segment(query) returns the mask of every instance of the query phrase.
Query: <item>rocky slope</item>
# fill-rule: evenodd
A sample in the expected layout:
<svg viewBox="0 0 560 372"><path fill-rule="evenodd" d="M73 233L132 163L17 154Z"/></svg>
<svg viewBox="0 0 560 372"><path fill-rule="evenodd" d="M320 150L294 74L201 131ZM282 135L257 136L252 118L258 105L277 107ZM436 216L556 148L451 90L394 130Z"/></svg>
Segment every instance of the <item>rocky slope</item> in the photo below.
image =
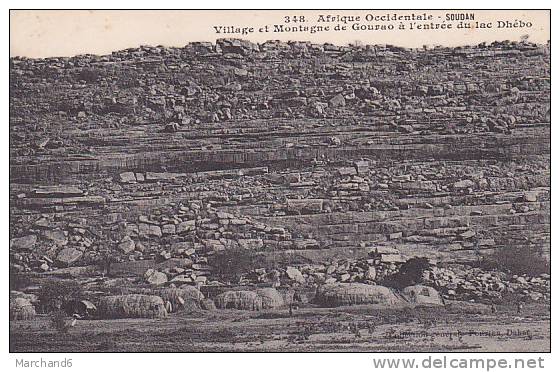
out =
<svg viewBox="0 0 560 372"><path fill-rule="evenodd" d="M194 43L181 48L141 47L101 56L37 59L11 58L10 63L10 262L13 270L47 272L60 268L99 263L108 253L117 261L182 259L175 270L168 271L154 281L205 282L215 279L207 258L220 251L237 248L251 249L271 259L280 254L291 265L329 265L347 259L355 266L376 248L384 257L378 273L417 255L443 264L472 264L508 250L546 258L550 253L550 46L506 42L470 47L414 50L385 46L341 47L325 44L267 42L259 45L240 40L219 40L216 44ZM355 277L347 270L331 277L340 281L367 281L368 264ZM440 272L432 280L447 278Z"/></svg>

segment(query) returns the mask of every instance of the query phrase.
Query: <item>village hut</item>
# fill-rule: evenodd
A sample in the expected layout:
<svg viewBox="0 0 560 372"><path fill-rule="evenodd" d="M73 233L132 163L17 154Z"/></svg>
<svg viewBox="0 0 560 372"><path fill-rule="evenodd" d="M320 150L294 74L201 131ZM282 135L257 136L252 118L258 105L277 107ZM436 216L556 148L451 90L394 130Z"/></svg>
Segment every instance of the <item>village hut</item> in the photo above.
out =
<svg viewBox="0 0 560 372"><path fill-rule="evenodd" d="M161 297L152 295L132 294L127 295L107 296L100 299L98 309L98 313L101 317L109 319L120 318L161 318L166 316L167 312L165 308L165 303Z"/></svg>
<svg viewBox="0 0 560 372"><path fill-rule="evenodd" d="M201 300L201 307L203 310L212 311L216 310L217 309L215 304L213 300L209 299L205 299Z"/></svg>
<svg viewBox="0 0 560 372"><path fill-rule="evenodd" d="M374 304L390 306L397 305L404 303L392 290L386 287L375 285L371 285L360 283L335 283L331 284L326 284L318 288L315 300L320 306L331 307L362 304Z"/></svg>
<svg viewBox="0 0 560 372"><path fill-rule="evenodd" d="M24 298L19 297L10 299L9 316L10 320L27 320L32 319L36 316L35 308L29 300Z"/></svg>
<svg viewBox="0 0 560 372"><path fill-rule="evenodd" d="M262 299L256 292L248 291L226 291L226 292L219 294L214 300L216 307L220 309L256 310L257 311L262 309Z"/></svg>
<svg viewBox="0 0 560 372"><path fill-rule="evenodd" d="M279 290L278 291L282 298L285 305L288 305L295 302L299 302L299 300L295 298L294 299L295 291L292 289L287 289L283 288Z"/></svg>
<svg viewBox="0 0 560 372"><path fill-rule="evenodd" d="M422 305L443 305L443 302L438 292L434 288L426 286L420 285L414 285L406 287L402 290L402 294L404 298L408 301L413 304Z"/></svg>
<svg viewBox="0 0 560 372"><path fill-rule="evenodd" d="M272 309L279 308L285 305L284 297L274 288L261 288L256 290L257 295L261 297L262 309Z"/></svg>
<svg viewBox="0 0 560 372"><path fill-rule="evenodd" d="M34 305L38 304L39 302L38 296L35 294L20 292L22 291L11 290L10 293L10 298L23 298L29 301Z"/></svg>
<svg viewBox="0 0 560 372"><path fill-rule="evenodd" d="M183 290L184 297L187 297L197 301L199 301L205 298L205 297L202 293L199 288L192 285L186 284L182 284L179 288L182 292Z"/></svg>
<svg viewBox="0 0 560 372"><path fill-rule="evenodd" d="M168 312L176 312L182 309L189 309L193 310L201 308L201 302L204 298L204 295L195 287L186 285L188 286L182 286L178 288L167 288L159 290L157 294L161 297L166 304L169 302L169 307Z"/></svg>

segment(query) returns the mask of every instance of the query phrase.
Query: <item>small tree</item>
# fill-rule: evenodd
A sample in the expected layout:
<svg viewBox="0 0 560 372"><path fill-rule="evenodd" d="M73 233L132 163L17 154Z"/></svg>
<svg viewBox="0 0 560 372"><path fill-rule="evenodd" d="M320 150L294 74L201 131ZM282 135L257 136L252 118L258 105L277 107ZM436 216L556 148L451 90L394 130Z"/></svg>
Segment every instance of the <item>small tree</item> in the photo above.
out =
<svg viewBox="0 0 560 372"><path fill-rule="evenodd" d="M216 275L222 280L232 282L238 282L242 274L246 273L256 268L262 267L264 263L261 256L256 254L251 250L240 248L221 251L212 256L209 263L215 268Z"/></svg>
<svg viewBox="0 0 560 372"><path fill-rule="evenodd" d="M391 275L384 280L382 284L391 287L401 289L408 286L421 283L423 279L423 274L430 266L427 258L420 258L416 257L408 260L402 264L399 270L396 274Z"/></svg>
<svg viewBox="0 0 560 372"><path fill-rule="evenodd" d="M429 263L428 259L424 257L422 258L415 257L408 260L400 267L399 272L402 275L412 284L417 284L422 282L423 272L429 268Z"/></svg>
<svg viewBox="0 0 560 372"><path fill-rule="evenodd" d="M102 75L102 74L101 70L97 69L87 68L83 68L80 72L77 79L85 81L87 83L94 83L98 81Z"/></svg>
<svg viewBox="0 0 560 372"><path fill-rule="evenodd" d="M63 304L73 299L80 299L82 295L82 289L79 283L71 280L59 280L57 281L49 281L42 286L38 297L42 307L46 311L56 310L60 309Z"/></svg>

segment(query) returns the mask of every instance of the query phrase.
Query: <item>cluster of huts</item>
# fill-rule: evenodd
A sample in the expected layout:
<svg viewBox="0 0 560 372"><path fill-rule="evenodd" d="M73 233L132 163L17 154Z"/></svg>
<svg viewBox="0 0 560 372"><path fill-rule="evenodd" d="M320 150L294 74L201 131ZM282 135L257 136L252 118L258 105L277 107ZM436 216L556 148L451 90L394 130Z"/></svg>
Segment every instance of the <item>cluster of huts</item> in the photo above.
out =
<svg viewBox="0 0 560 372"><path fill-rule="evenodd" d="M194 286L184 285L183 286L160 289L152 294L135 294L117 295L101 297L96 306L88 300L72 300L63 305L62 309L70 315L77 314L81 317L92 317L105 319L128 318L162 318L171 313L187 310L204 310L231 309L255 311L286 308L290 307L301 300L300 296L292 289L260 288L253 290L228 290L218 294L211 299L205 297L201 291ZM314 303L322 307L331 307L368 304L391 307L399 307L419 305L442 305L443 303L437 291L433 288L420 285L411 286L398 291L382 286L357 283L333 283L318 287L313 298ZM27 320L35 317L35 308L30 300L22 297L15 297L10 299L10 320Z"/></svg>

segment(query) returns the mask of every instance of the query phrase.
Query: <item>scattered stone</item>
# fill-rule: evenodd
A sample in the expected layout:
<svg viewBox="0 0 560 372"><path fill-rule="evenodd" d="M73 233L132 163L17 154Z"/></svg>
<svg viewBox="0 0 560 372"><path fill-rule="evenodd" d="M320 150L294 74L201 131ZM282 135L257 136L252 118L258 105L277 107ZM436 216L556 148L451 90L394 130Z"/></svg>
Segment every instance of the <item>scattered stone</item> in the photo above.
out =
<svg viewBox="0 0 560 372"><path fill-rule="evenodd" d="M289 279L290 279L300 284L301 284L305 283L305 279L302 274L297 268L291 267L287 267L286 269L286 273Z"/></svg>
<svg viewBox="0 0 560 372"><path fill-rule="evenodd" d="M364 275L364 279L371 281L375 281L377 274L375 267L371 266L369 266Z"/></svg>
<svg viewBox="0 0 560 372"><path fill-rule="evenodd" d="M399 239L403 237L403 233L401 232L397 232L389 234L388 239L391 240Z"/></svg>
<svg viewBox="0 0 560 372"><path fill-rule="evenodd" d="M37 236L32 234L17 238L14 238L10 240L10 248L18 250L28 250L33 248L37 242Z"/></svg>
<svg viewBox="0 0 560 372"><path fill-rule="evenodd" d="M465 232L460 234L460 237L465 240L472 238L476 236L476 232L472 231L473 230L469 230Z"/></svg>
<svg viewBox="0 0 560 372"><path fill-rule="evenodd" d="M83 253L79 250L75 248L69 247L61 250L58 254L56 258L56 261L61 264L65 266L69 266L75 263L81 259L83 255Z"/></svg>
<svg viewBox="0 0 560 372"><path fill-rule="evenodd" d="M539 195L535 192L529 191L523 194L524 201L529 202L536 202L538 201L537 196Z"/></svg>
<svg viewBox="0 0 560 372"><path fill-rule="evenodd" d="M334 107L343 107L346 105L346 101L343 95L339 94L329 100L329 106Z"/></svg>
<svg viewBox="0 0 560 372"><path fill-rule="evenodd" d="M58 230L47 230L42 232L43 237L51 241L60 246L65 246L68 242L68 240L66 235L64 231Z"/></svg>
<svg viewBox="0 0 560 372"><path fill-rule="evenodd" d="M134 172L125 172L120 174L119 175L119 182L122 183L133 183L137 182L136 176L135 176Z"/></svg>
<svg viewBox="0 0 560 372"><path fill-rule="evenodd" d="M148 284L155 285L161 285L167 283L168 280L167 275L161 272L157 271L153 269L148 269L144 274L144 278Z"/></svg>
<svg viewBox="0 0 560 372"><path fill-rule="evenodd" d="M138 226L139 231L139 235L146 238L153 237L162 237L162 231L160 227L159 226L145 223L140 223Z"/></svg>
<svg viewBox="0 0 560 372"><path fill-rule="evenodd" d="M118 245L118 248L122 253L127 254L135 250L135 244L133 240L128 236L125 236Z"/></svg>

